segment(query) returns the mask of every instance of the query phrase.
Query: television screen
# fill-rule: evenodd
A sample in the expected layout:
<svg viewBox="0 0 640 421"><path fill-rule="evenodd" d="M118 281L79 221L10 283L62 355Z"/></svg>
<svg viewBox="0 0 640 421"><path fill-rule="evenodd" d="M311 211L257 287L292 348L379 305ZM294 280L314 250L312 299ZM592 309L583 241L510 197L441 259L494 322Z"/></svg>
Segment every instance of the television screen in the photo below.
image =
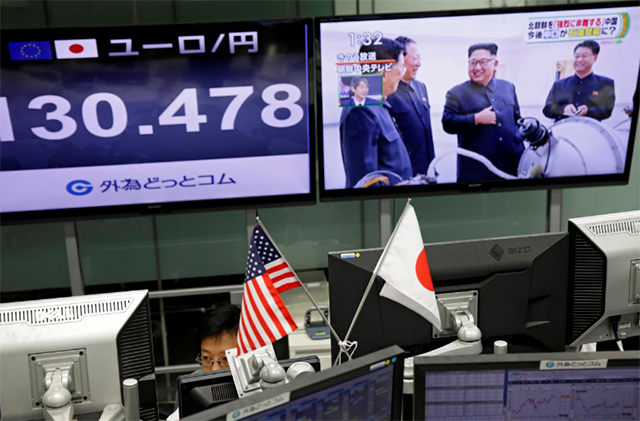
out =
<svg viewBox="0 0 640 421"><path fill-rule="evenodd" d="M638 113L640 6L626 2L614 7L603 5L573 5L414 14L322 18L316 24L320 63L317 67L319 111L321 199L442 192L554 187L602 184L624 184L628 181Z"/></svg>
<svg viewBox="0 0 640 421"><path fill-rule="evenodd" d="M305 202L314 201L313 111L309 97L309 65L311 58L311 19L307 20L98 28L85 28L2 31L2 57L0 97L1 192L0 210L4 220L46 217L63 217L102 213L135 213L148 210L165 211L182 208L256 205L264 203Z"/></svg>

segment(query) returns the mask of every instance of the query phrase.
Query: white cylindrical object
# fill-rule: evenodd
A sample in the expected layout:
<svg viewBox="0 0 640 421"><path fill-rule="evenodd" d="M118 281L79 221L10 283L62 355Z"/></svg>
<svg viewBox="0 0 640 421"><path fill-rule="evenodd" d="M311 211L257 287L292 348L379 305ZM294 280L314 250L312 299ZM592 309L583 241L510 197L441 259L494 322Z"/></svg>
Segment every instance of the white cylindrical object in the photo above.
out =
<svg viewBox="0 0 640 421"><path fill-rule="evenodd" d="M139 401L138 380L131 378L123 380L123 392L125 415L125 421L140 421L140 406Z"/></svg>
<svg viewBox="0 0 640 421"><path fill-rule="evenodd" d="M500 340L498 340L494 342L494 354L507 354L507 349L508 345L506 341Z"/></svg>

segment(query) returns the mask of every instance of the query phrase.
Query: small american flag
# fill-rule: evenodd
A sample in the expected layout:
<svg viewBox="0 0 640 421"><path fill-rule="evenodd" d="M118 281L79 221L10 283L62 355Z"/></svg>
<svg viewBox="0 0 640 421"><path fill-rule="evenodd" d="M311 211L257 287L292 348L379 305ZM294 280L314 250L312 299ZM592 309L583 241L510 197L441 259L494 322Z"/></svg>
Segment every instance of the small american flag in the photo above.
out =
<svg viewBox="0 0 640 421"><path fill-rule="evenodd" d="M260 226L256 225L251 239L247 261L243 300L237 340L238 346L238 356L264 346L277 340L296 330L297 326L287 309L279 294L280 291L299 286L299 282ZM298 285L290 286L291 282L285 281L292 277ZM282 289L278 290L273 276L278 279Z"/></svg>
<svg viewBox="0 0 640 421"><path fill-rule="evenodd" d="M263 229L261 225L257 224L254 229L252 241L257 242L257 249L268 274L272 281L274 286L279 293L301 286L300 282L285 260L280 254L268 235Z"/></svg>

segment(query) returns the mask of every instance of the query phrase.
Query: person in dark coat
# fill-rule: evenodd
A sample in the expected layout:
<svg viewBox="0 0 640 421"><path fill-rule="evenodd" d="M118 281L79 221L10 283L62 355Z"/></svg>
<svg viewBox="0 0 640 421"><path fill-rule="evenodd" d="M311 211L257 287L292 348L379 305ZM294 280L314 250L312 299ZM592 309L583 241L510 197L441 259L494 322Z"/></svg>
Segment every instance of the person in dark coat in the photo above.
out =
<svg viewBox="0 0 640 421"><path fill-rule="evenodd" d="M489 159L498 169L515 176L524 147L516 122L520 117L520 110L514 85L507 81L494 78L494 74L498 65L497 54L498 46L492 43L471 45L468 51L468 71L470 80L454 87L448 91L442 120L444 130L448 133L458 135L458 146L477 153ZM484 164L473 159L458 155L457 178L458 182L476 182L503 179L486 168Z"/></svg>
<svg viewBox="0 0 640 421"><path fill-rule="evenodd" d="M377 60L394 60L394 63L389 63L383 77L383 105L376 107L357 107L343 108L339 124L340 130L341 147L346 178L346 188L353 188L363 177L372 172L382 170L390 171L396 174L403 180L407 180L412 177L412 170L410 158L400 133L391 115L391 108L385 99L397 90L398 84L405 71L404 63L403 46L392 39L382 38L378 45L361 46L360 52L375 52Z"/></svg>
<svg viewBox="0 0 640 421"><path fill-rule="evenodd" d="M395 39L405 46L405 65L407 70L395 93L389 96L388 101L392 107L394 116L402 135L411 159L413 175L426 174L429 165L435 156L431 123L429 100L426 85L416 79L418 70L421 66L421 58L416 41L402 36Z"/></svg>
<svg viewBox="0 0 640 421"><path fill-rule="evenodd" d="M350 86L353 96L347 100L343 102L342 106L358 106L381 105L380 101L374 99L367 96L370 88L368 79L366 77L356 76L351 79Z"/></svg>
<svg viewBox="0 0 640 421"><path fill-rule="evenodd" d="M587 116L601 121L610 117L615 103L615 94L614 83L612 79L594 74L592 70L594 64L598 58L600 47L596 41L585 41L578 44L574 49L574 61L573 65L576 73L572 76L555 81L549 93L542 113L546 116L558 120L572 116Z"/></svg>

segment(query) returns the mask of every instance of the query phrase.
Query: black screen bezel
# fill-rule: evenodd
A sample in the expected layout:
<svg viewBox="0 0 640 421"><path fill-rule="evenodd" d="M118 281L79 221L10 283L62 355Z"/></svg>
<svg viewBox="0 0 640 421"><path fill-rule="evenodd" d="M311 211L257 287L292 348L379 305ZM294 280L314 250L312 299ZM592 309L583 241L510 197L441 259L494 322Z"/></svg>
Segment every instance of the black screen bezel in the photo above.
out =
<svg viewBox="0 0 640 421"><path fill-rule="evenodd" d="M245 24L264 25L293 24L307 25L307 36L306 43L308 70L308 122L309 192L298 194L248 197L221 199L145 203L128 205L99 206L76 208L39 210L0 213L0 225L40 222L56 222L74 220L116 217L125 217L206 211L247 209L261 207L304 205L311 205L316 203L316 168L315 107L313 59L313 23L311 18L297 18L295 19L286 19L234 22L209 22L149 25L99 27L100 30L119 29L126 29L132 38L141 33L147 34L151 31L161 32L168 27L174 28L207 25L223 26L227 28ZM57 37L82 38L83 34L95 32L96 28L79 27L73 28L13 29L0 31L3 41L26 39L53 39ZM2 62L10 62L8 57L2 56Z"/></svg>
<svg viewBox="0 0 640 421"><path fill-rule="evenodd" d="M317 128L319 195L321 202L348 200L376 199L469 193L496 191L518 191L614 185L626 185L629 181L634 147L639 116L638 102L635 98L624 172L615 174L519 180L507 180L472 183L455 183L424 185L379 187L367 189L325 189L324 137L323 128L322 72L320 51L321 41L321 24L335 22L390 20L397 19L449 17L480 15L496 15L514 13L522 13L616 8L631 7L638 7L638 3L633 1L621 1L614 4L602 2L585 4L575 4L501 8L497 9L475 9L404 13L357 15L316 18L314 31L316 48L315 52L317 121ZM635 87L640 90L640 69Z"/></svg>

